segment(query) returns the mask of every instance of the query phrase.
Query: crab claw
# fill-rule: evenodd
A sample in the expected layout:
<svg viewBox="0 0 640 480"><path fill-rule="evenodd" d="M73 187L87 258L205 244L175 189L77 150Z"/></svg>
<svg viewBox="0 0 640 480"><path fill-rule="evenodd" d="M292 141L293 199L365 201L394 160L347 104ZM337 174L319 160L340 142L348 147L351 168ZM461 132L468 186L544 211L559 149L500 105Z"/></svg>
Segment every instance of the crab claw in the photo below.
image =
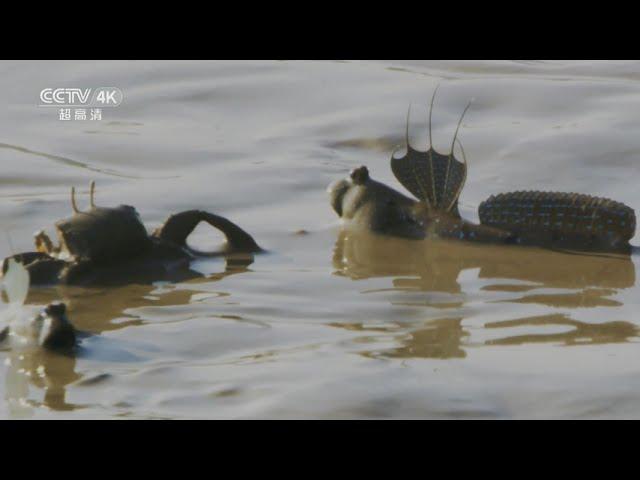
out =
<svg viewBox="0 0 640 480"><path fill-rule="evenodd" d="M170 216L164 224L153 232L153 236L162 240L167 241L185 248L187 238L201 221L205 221L215 228L221 231L225 236L227 240L227 252L258 252L262 250L251 236L241 228L232 222L225 218L205 211L194 210L186 211Z"/></svg>
<svg viewBox="0 0 640 480"><path fill-rule="evenodd" d="M53 284L57 282L58 276L66 264L63 260L57 259L43 252L26 252L21 254L17 254L6 258L2 261L0 268L3 277L7 272L10 258L24 265L29 273L31 285L38 285Z"/></svg>
<svg viewBox="0 0 640 480"><path fill-rule="evenodd" d="M44 230L40 230L35 234L34 239L35 246L37 252L43 253L50 254L54 253L54 249L53 244L50 238Z"/></svg>

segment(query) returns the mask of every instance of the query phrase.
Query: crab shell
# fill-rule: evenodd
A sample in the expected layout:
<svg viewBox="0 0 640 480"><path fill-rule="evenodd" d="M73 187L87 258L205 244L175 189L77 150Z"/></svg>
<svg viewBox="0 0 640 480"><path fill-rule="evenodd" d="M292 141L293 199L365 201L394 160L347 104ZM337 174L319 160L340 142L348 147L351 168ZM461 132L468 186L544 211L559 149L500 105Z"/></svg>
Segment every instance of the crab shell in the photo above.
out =
<svg viewBox="0 0 640 480"><path fill-rule="evenodd" d="M85 212L76 212L72 217L58 221L55 225L61 253L77 260L87 260L95 264L108 264L115 261L119 261L139 255L151 249L152 242L135 208L127 205L122 205L114 208L94 207Z"/></svg>

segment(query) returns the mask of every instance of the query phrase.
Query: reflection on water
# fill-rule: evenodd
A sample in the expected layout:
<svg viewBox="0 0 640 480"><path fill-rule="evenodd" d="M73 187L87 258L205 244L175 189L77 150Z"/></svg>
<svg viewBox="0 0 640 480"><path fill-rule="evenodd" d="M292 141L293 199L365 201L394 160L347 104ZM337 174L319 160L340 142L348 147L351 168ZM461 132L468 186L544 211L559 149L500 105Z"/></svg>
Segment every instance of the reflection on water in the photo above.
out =
<svg viewBox="0 0 640 480"><path fill-rule="evenodd" d="M30 348L17 348L9 352L6 362L5 397L9 412L12 417L21 418L33 416L35 407L43 406L53 410L72 410L81 406L67 403L65 386L81 378L75 371L76 360L74 357L45 351L31 346ZM41 401L37 401L31 396L30 385L44 392Z"/></svg>
<svg viewBox="0 0 640 480"><path fill-rule="evenodd" d="M424 241L410 241L358 232L341 231L334 248L333 263L338 273L354 279L389 276L412 276L414 281L404 279L407 283L400 281L399 288L411 288L449 292L460 292L457 277L463 270L479 268L479 278L513 280L535 283L538 288L561 288L572 289L594 287L617 289L634 287L635 281L635 266L628 256L607 257L573 254L513 246L474 245L466 242L430 240ZM503 281L494 286L488 285L485 290L499 289L509 284Z"/></svg>
<svg viewBox="0 0 640 480"><path fill-rule="evenodd" d="M225 258L225 271L205 276L191 270L187 283L177 284L160 283L151 285L133 283L124 287L112 288L87 288L72 286L59 286L47 288L30 288L26 304L44 305L56 301L63 301L67 304L70 319L80 334L80 339L106 331L125 328L143 323L135 314L136 308L152 306L156 307L188 305L199 292L198 284L218 281L226 277L248 271L254 255L235 255ZM34 408L45 407L52 410L67 411L83 407L66 402L66 386L75 382L85 386L97 383L102 378L81 380L82 376L76 372L76 356L47 351L33 346L12 349L6 358L5 398L10 416L17 418L27 418L34 415ZM92 352L82 347L81 339L77 355L83 358L92 358ZM125 361L134 358L125 350L110 350ZM35 400L29 386L43 392L42 400Z"/></svg>
<svg viewBox="0 0 640 480"><path fill-rule="evenodd" d="M400 346L382 350L365 350L360 352L364 357L379 358L383 357L392 358L466 358L466 353L461 347L462 340L470 335L462 328L462 318L443 318L426 322L420 326L406 333L406 329L399 325L394 327L368 326L361 323L354 324L346 323L334 323L330 325L352 331L376 333L384 332L395 343ZM378 336L368 336L364 335L356 340L361 343L374 343L378 341Z"/></svg>
<svg viewBox="0 0 640 480"><path fill-rule="evenodd" d="M333 264L336 274L359 280L378 277L390 277L395 292L422 292L421 300L394 301L395 305L431 307L454 312L465 311L474 292L465 292L458 279L465 270L477 270L477 277L485 283L477 290L512 295L487 302L526 304L568 309L622 306L621 302L611 299L619 290L633 287L635 283L635 266L628 256L606 257L570 254L520 247L478 246L461 242L421 241L404 240L358 232L341 231L333 251ZM505 337L483 341L484 345L511 345L538 342L551 342L568 345L591 343L621 343L638 336L638 329L633 323L625 321L610 321L594 324L572 319L569 314L548 314L544 315L483 323L484 329L502 329ZM464 317L429 319L407 329L406 320L390 323L398 327L335 322L331 325L354 331L385 333L399 347L360 351L365 356L399 358L463 358L469 333L464 327ZM542 326L558 328L564 327L561 333L534 333L510 335L509 329L528 327L535 330ZM381 336L361 337L360 341L371 343ZM390 290L363 290L362 294L381 293ZM449 294L443 301L440 291Z"/></svg>
<svg viewBox="0 0 640 480"><path fill-rule="evenodd" d="M127 286L107 287L83 287L62 285L49 288L31 288L26 302L30 304L45 304L55 301L62 301L67 304L71 320L77 328L95 334L142 323L133 312L140 307L153 306L169 306L184 305L191 302L193 296L199 292L198 285L211 283L236 274L247 272L254 259L253 255L236 255L225 258L224 271L207 275L188 269L177 276L180 283L157 282L151 283L137 283L134 277ZM95 308L98 301L101 308Z"/></svg>
<svg viewBox="0 0 640 480"><path fill-rule="evenodd" d="M591 324L574 320L565 315L556 314L498 322L490 322L485 324L485 328L506 328L524 326L560 326L564 325L570 327L569 331L558 333L537 333L514 336L487 341L487 344L500 345L517 345L529 343L546 342L560 343L565 345L622 343L638 336L639 330L633 323L622 321L611 321L598 324Z"/></svg>

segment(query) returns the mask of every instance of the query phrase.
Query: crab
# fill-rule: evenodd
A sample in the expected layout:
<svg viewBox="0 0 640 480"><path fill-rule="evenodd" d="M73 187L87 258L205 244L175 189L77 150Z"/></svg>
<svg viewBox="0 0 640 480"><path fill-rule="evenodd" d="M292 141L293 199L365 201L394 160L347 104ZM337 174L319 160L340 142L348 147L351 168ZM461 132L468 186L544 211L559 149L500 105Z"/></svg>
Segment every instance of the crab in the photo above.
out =
<svg viewBox="0 0 640 480"><path fill-rule="evenodd" d="M67 317L67 311L66 304L59 302L50 303L44 308L25 304L30 285L30 276L27 269L13 258L7 262L7 271L3 278L0 287L3 293L2 301L6 295L8 305L0 314L0 322L3 326L0 330L0 349L16 346L35 345L51 350L71 352L76 345L76 330Z"/></svg>
<svg viewBox="0 0 640 480"><path fill-rule="evenodd" d="M68 320L66 305L61 302L56 302L48 305L39 312L28 322L17 329L7 326L0 330L0 348L8 341L13 329L18 331L16 333L24 335L26 339L31 339L35 341L37 345L49 350L65 352L69 352L76 346L77 338L75 329L72 323Z"/></svg>
<svg viewBox="0 0 640 480"><path fill-rule="evenodd" d="M189 210L172 215L158 228L149 235L135 208L128 205L113 207L95 206L95 182L90 183L90 209L81 212L76 205L75 188L71 189L72 217L58 221L55 225L58 242L57 247L43 230L35 234L35 251L13 255L2 262L2 273L6 273L8 260L12 258L21 263L28 269L32 285L106 283L128 281L141 277L149 281L153 281L177 274L198 256L209 256L257 253L263 251L251 236L241 228L226 218L201 210ZM221 231L226 236L226 244L217 252L199 252L188 246L185 240L202 220Z"/></svg>
<svg viewBox="0 0 640 480"><path fill-rule="evenodd" d="M628 242L635 235L636 216L632 208L610 199L575 193L524 191L504 193L492 196L479 205L480 225L461 218L458 208L458 201L467 177L467 163L464 151L457 137L462 120L470 105L466 107L459 121L448 153L438 153L431 144L431 116L436 90L433 94L429 115L429 149L425 151L414 150L409 141L409 109L406 132L406 155L395 158L396 149L391 156L391 169L398 181L418 199L411 198L382 183L372 179L365 165L351 171L349 178L334 182L328 189L331 205L347 228L411 239L440 238L465 240L483 243L516 244L571 250L629 254L635 249ZM464 161L458 160L453 153L457 141Z"/></svg>

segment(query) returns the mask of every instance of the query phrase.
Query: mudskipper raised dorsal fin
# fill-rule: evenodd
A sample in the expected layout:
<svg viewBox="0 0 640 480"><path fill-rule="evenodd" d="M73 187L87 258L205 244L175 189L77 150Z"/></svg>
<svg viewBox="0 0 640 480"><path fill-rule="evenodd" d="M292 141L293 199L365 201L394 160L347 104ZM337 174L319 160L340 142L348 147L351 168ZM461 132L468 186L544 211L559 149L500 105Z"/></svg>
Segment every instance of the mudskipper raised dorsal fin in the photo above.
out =
<svg viewBox="0 0 640 480"><path fill-rule="evenodd" d="M464 163L457 160L454 155L454 148L457 138L457 134L463 119L471 103L467 105L459 121L452 141L450 153L446 155L436 152L432 145L431 122L433 104L438 87L436 87L431 100L429 115L429 148L426 152L418 151L410 145L409 132L410 107L407 115L406 142L407 153L404 157L396 158L392 153L391 168L395 176L403 186L419 199L425 202L429 209L458 214L457 202L467 177L467 165L464 151L461 146Z"/></svg>

